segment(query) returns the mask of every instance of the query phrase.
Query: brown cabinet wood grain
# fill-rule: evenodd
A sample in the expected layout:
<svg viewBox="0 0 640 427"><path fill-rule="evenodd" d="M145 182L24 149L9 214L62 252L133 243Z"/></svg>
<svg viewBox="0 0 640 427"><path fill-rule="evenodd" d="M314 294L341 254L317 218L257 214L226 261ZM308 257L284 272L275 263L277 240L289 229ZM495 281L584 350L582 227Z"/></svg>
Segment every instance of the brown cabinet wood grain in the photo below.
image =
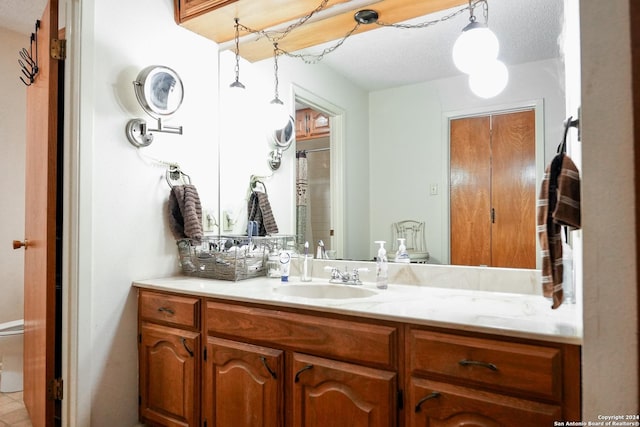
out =
<svg viewBox="0 0 640 427"><path fill-rule="evenodd" d="M513 338L286 308L280 308L140 290L139 313L140 420L151 426L206 426L262 427L443 426L452 427L541 426L552 425L555 420L579 420L581 412L580 389L580 346ZM179 316L171 316L157 307L169 307Z"/></svg>
<svg viewBox="0 0 640 427"><path fill-rule="evenodd" d="M304 140L330 136L330 123L329 116L323 113L307 108L307 109L296 110L296 139L300 141Z"/></svg>
<svg viewBox="0 0 640 427"><path fill-rule="evenodd" d="M140 405L139 412L141 420L149 425L172 427L198 425L200 417L200 360L198 356L201 345L199 332L188 331L150 323L144 323L140 326L139 359Z"/></svg>
<svg viewBox="0 0 640 427"><path fill-rule="evenodd" d="M284 425L283 401L284 397L284 351L213 337L208 337L206 342L207 356L204 368L203 414L209 425L218 426L249 427L280 427Z"/></svg>
<svg viewBox="0 0 640 427"><path fill-rule="evenodd" d="M397 425L395 398L397 390L397 373L355 365L302 354L294 353L292 367L293 387L293 427L354 427L392 427Z"/></svg>
<svg viewBox="0 0 640 427"><path fill-rule="evenodd" d="M410 381L409 392L409 404L407 408L408 427L440 426L455 427L509 427L513 426L524 427L536 427L553 426L555 421L562 420L561 406L512 397L507 395L488 392L486 391L413 377Z"/></svg>
<svg viewBox="0 0 640 427"><path fill-rule="evenodd" d="M521 426L552 426L554 421L580 419L580 401L578 397L580 388L580 364L579 347L569 345L547 344L532 342L520 342L483 336L471 336L419 328L409 327L406 343L408 391L407 419L409 427L424 426L470 426L491 427L516 425Z"/></svg>

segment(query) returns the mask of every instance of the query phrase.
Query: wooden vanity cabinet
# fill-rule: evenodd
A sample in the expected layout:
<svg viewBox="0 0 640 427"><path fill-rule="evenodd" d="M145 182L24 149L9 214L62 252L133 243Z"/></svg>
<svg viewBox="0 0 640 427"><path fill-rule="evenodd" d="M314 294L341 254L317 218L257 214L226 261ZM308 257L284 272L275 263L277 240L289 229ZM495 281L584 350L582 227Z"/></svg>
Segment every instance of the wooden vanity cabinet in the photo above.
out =
<svg viewBox="0 0 640 427"><path fill-rule="evenodd" d="M138 302L139 306L138 352L139 356L139 414L141 421L150 426L176 427L181 426L197 426L200 421L200 386L201 364L200 351L201 347L200 332L200 299L146 291L140 291Z"/></svg>
<svg viewBox="0 0 640 427"><path fill-rule="evenodd" d="M522 339L316 312L178 295L141 289L139 295L140 420L151 426L318 427L390 427L465 426L492 427L513 425L537 427L552 426L555 420L580 420L580 346Z"/></svg>

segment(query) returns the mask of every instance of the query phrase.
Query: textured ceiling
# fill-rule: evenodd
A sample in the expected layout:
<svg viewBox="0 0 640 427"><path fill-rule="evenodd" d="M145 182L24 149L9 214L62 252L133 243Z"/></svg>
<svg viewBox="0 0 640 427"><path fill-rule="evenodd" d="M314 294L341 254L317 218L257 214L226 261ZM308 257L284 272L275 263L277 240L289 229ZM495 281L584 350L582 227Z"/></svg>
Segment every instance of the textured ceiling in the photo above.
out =
<svg viewBox="0 0 640 427"><path fill-rule="evenodd" d="M34 31L35 21L41 18L43 12L48 0L0 0L0 27L9 29L20 33L29 34Z"/></svg>
<svg viewBox="0 0 640 427"><path fill-rule="evenodd" d="M367 90L376 90L451 76L459 74L451 59L451 52L454 42L469 19L469 13L465 12L451 19L426 28L418 29L401 29L384 27L350 37L343 45L323 59L322 63L334 69ZM489 0L489 26L499 38L501 47L499 57L507 66L561 56L558 41L562 30L563 14L563 0ZM437 19L461 8L455 8L444 12L408 21L414 23ZM480 8L476 8L476 15L482 23ZM312 48L306 52L321 52L319 48ZM334 44L329 42L324 47Z"/></svg>

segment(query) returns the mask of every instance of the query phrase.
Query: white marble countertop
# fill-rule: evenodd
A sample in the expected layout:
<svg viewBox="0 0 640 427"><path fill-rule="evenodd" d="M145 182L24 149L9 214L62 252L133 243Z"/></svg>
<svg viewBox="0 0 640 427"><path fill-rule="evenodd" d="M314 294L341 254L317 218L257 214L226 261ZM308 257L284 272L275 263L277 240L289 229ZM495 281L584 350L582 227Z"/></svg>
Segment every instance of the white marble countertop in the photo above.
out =
<svg viewBox="0 0 640 427"><path fill-rule="evenodd" d="M352 292L365 292L368 296L353 298L309 298L289 295L298 291L290 286L302 286L329 285L328 280L314 277L312 281L305 284L299 282L281 283L279 279L261 277L235 282L180 276L173 277L133 281L135 287L230 300L304 309L447 328L571 344L582 344L582 323L581 316L575 304L564 304L554 311L550 307L551 303L541 296L512 293L431 287L426 286L390 284L387 290L378 290L373 283L366 283L360 286L338 284L330 286L358 288Z"/></svg>

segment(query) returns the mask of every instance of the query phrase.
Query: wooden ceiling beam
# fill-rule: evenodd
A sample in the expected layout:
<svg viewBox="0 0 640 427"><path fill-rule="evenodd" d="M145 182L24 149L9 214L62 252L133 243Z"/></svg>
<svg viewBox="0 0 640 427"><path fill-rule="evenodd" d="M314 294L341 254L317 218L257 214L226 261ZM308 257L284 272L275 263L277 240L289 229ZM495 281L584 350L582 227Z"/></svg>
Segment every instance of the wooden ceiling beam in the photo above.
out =
<svg viewBox="0 0 640 427"><path fill-rule="evenodd" d="M276 27L305 16L319 5L319 0L247 0L225 1L199 1L200 6L192 13L185 12L185 4L195 0L175 0L176 20L181 26L212 40L229 48L233 45L228 43L234 39L234 25L236 16L241 24L254 30L262 30ZM358 10L369 8L378 12L380 21L387 23L397 23L443 10L468 4L468 0L373 0L369 6L363 7L361 1L339 0L330 0L325 8L325 18L309 22L293 31L285 38L279 42L279 47L287 51L292 52L343 38L355 25L354 15ZM273 44L265 38L243 37L240 48L241 56L251 62L257 61L273 56ZM374 24L362 24L355 33L366 32L380 27ZM222 5L211 10L204 7L208 3ZM340 11L336 14L331 14L332 9Z"/></svg>

